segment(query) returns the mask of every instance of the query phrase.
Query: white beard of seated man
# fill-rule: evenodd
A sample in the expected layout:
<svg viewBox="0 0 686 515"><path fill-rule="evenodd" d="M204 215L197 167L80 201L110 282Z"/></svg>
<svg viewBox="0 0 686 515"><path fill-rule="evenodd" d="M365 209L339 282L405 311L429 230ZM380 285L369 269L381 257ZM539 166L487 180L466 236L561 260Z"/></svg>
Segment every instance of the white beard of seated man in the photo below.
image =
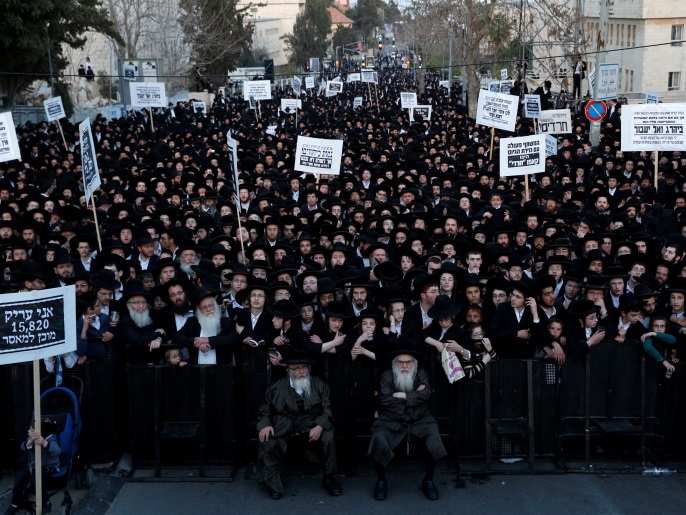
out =
<svg viewBox="0 0 686 515"><path fill-rule="evenodd" d="M311 390L311 384L309 368L302 377L294 377L294 374L289 374L291 383L292 386L298 395L305 397L309 397Z"/></svg>
<svg viewBox="0 0 686 515"><path fill-rule="evenodd" d="M179 268L185 273L189 276L191 277L193 276L195 272L193 271L191 267L193 266L197 266L200 262L200 258L196 258L195 260L189 262L184 260L180 261L180 263Z"/></svg>
<svg viewBox="0 0 686 515"><path fill-rule="evenodd" d="M220 335L221 331L221 323L222 313L216 301L212 299L213 307L210 313L206 314L199 306L195 310L195 315L201 328L200 337L212 337ZM200 350L198 360L198 364L216 364L216 350L208 347L200 346Z"/></svg>
<svg viewBox="0 0 686 515"><path fill-rule="evenodd" d="M413 359L414 363L412 369L400 368L395 362L393 365L393 371L394 385L398 391L409 392L414 390L414 382L416 378L418 367L418 363L416 359Z"/></svg>
<svg viewBox="0 0 686 515"><path fill-rule="evenodd" d="M129 307L129 314L134 324L139 328L143 328L152 325L153 322L150 314L150 310L149 306L144 312L138 312L133 309Z"/></svg>

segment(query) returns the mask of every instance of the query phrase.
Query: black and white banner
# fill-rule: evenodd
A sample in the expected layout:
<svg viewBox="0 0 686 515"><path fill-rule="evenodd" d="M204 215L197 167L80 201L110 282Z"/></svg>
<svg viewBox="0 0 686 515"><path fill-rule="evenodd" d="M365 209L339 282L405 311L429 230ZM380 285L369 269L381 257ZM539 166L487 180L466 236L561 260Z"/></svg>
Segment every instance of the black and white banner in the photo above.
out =
<svg viewBox="0 0 686 515"><path fill-rule="evenodd" d="M413 121L418 114L424 120L430 120L432 112L432 105L417 105L412 108L412 117Z"/></svg>
<svg viewBox="0 0 686 515"><path fill-rule="evenodd" d="M534 135L525 137L513 138L505 138L500 140L500 176L518 176L545 172L546 146L546 135Z"/></svg>
<svg viewBox="0 0 686 515"><path fill-rule="evenodd" d="M343 92L343 82L337 81L328 81L326 85L326 97L334 96Z"/></svg>
<svg viewBox="0 0 686 515"><path fill-rule="evenodd" d="M363 101L363 97L354 97L353 106L354 109L358 109L357 108L362 106Z"/></svg>
<svg viewBox="0 0 686 515"><path fill-rule="evenodd" d="M281 98L281 111L289 113L295 113L298 108L299 110L302 106L302 101L298 99L293 99Z"/></svg>
<svg viewBox="0 0 686 515"><path fill-rule="evenodd" d="M557 110L546 110L541 112L538 118L538 122L539 132L543 134L564 134L572 132L572 128L571 111L568 109L561 109Z"/></svg>
<svg viewBox="0 0 686 515"><path fill-rule="evenodd" d="M679 150L683 151L686 147L686 104L646 104L642 105L623 105L621 120L621 151L668 151Z"/></svg>
<svg viewBox="0 0 686 515"><path fill-rule="evenodd" d="M306 76L308 77L305 77L305 85L306 89L311 89L315 87L315 81L314 77L310 76Z"/></svg>
<svg viewBox="0 0 686 515"><path fill-rule="evenodd" d="M55 356L76 350L76 305L75 286L64 287L0 295L0 365L32 361Z"/></svg>
<svg viewBox="0 0 686 515"><path fill-rule="evenodd" d="M16 159L21 159L21 156L12 115L10 111L4 113L0 113L0 162L10 161Z"/></svg>
<svg viewBox="0 0 686 515"><path fill-rule="evenodd" d="M516 119L518 107L519 97L485 90L480 90L479 95L476 119L477 123L487 126L514 132L516 125Z"/></svg>
<svg viewBox="0 0 686 515"><path fill-rule="evenodd" d="M298 76L294 76L293 79L293 89L296 95L299 96L301 95L302 82L300 78Z"/></svg>
<svg viewBox="0 0 686 515"><path fill-rule="evenodd" d="M267 100L272 98L271 83L269 80L260 80L256 81L243 81L243 92L244 100L249 100L251 96L256 100Z"/></svg>
<svg viewBox="0 0 686 515"><path fill-rule="evenodd" d="M364 70L360 72L361 78L361 82L366 83L371 83L378 84L378 75L376 71L368 70Z"/></svg>
<svg viewBox="0 0 686 515"><path fill-rule="evenodd" d="M233 180L235 188L235 193L238 197L238 188L239 184L238 179L238 168L237 147L238 145L236 140L232 138L231 130L227 133L227 137L228 157L230 166L233 176Z"/></svg>
<svg viewBox="0 0 686 515"><path fill-rule="evenodd" d="M167 107L167 100L164 83L154 82L129 82L131 105L138 107Z"/></svg>
<svg viewBox="0 0 686 515"><path fill-rule="evenodd" d="M412 108L417 106L417 96L415 92L401 92L401 109L407 109Z"/></svg>
<svg viewBox="0 0 686 515"><path fill-rule="evenodd" d="M525 117L530 118L539 118L541 111L541 107L540 98L538 95L529 95L524 95L524 111Z"/></svg>
<svg viewBox="0 0 686 515"><path fill-rule="evenodd" d="M324 174L339 175L343 146L343 140L329 140L299 136L297 140L297 145L294 170L318 174Z"/></svg>
<svg viewBox="0 0 686 515"><path fill-rule="evenodd" d="M348 83L355 82L359 82L361 79L360 73L352 73L347 76L347 81Z"/></svg>
<svg viewBox="0 0 686 515"><path fill-rule="evenodd" d="M44 101L44 107L46 112L47 120L50 122L61 119L66 117L66 115L61 98L62 97L58 96Z"/></svg>
<svg viewBox="0 0 686 515"><path fill-rule="evenodd" d="M101 183L96 154L91 129L90 121L88 117L79 125L80 143L80 147L82 162L82 168L84 192L87 206L90 202L91 192L100 187Z"/></svg>

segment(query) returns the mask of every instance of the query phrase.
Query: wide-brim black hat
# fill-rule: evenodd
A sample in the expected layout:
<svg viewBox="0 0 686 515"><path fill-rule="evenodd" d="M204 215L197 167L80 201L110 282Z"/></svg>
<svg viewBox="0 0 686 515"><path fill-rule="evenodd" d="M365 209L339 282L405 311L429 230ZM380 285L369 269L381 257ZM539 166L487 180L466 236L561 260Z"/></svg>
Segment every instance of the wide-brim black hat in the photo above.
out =
<svg viewBox="0 0 686 515"><path fill-rule="evenodd" d="M309 364L314 363L314 360L309 357L305 351L300 349L293 348L285 352L286 356L281 358L280 363L285 365L296 364Z"/></svg>
<svg viewBox="0 0 686 515"><path fill-rule="evenodd" d="M106 289L113 290L122 289L122 284L117 279L115 272L111 270L107 269L101 269L94 275L89 280L90 284L97 288L101 288Z"/></svg>
<svg viewBox="0 0 686 515"><path fill-rule="evenodd" d="M353 314L348 305L337 301L329 302L327 306L321 309L321 311L325 316L346 319L352 318Z"/></svg>
<svg viewBox="0 0 686 515"><path fill-rule="evenodd" d="M570 306L569 311L570 316L577 318L584 318L589 315L600 312L600 308L591 301L589 300L577 300L572 302Z"/></svg>
<svg viewBox="0 0 686 515"><path fill-rule="evenodd" d="M273 315L281 318L292 319L300 317L300 309L294 301L290 300L279 300L268 307L268 311Z"/></svg>
<svg viewBox="0 0 686 515"><path fill-rule="evenodd" d="M460 302L453 302L449 296L445 295L439 295L436 299L435 304L429 309L427 313L429 317L436 320L455 317L462 309Z"/></svg>
<svg viewBox="0 0 686 515"><path fill-rule="evenodd" d="M210 297L216 300L217 294L211 292L205 288L201 287L196 287L190 292L189 297L190 308L194 310L203 299Z"/></svg>
<svg viewBox="0 0 686 515"><path fill-rule="evenodd" d="M122 301L125 305L132 297L139 296L143 296L149 303L152 299L152 293L146 290L141 280L133 279L128 281L123 292ZM102 270L105 271L110 271L108 270Z"/></svg>
<svg viewBox="0 0 686 515"><path fill-rule="evenodd" d="M237 292L235 297L236 303L243 304L245 300L249 297L250 293L256 290L264 291L267 300L269 299L272 293L272 289L269 286L266 280L258 278L252 278L249 285L245 288Z"/></svg>
<svg viewBox="0 0 686 515"><path fill-rule="evenodd" d="M377 279L385 284L395 284L401 282L404 275L401 268L391 261L385 261L373 267L373 273L377 278Z"/></svg>
<svg viewBox="0 0 686 515"><path fill-rule="evenodd" d="M406 354L412 356L419 361L423 360L424 356L419 349L406 348L404 349L392 349L386 353L385 357L388 361L392 361L396 357L400 355Z"/></svg>
<svg viewBox="0 0 686 515"><path fill-rule="evenodd" d="M41 264L29 261L21 264L20 268L15 271L11 274L13 278L19 281L28 280L30 281L38 279L45 281L47 280L43 270L43 266Z"/></svg>
<svg viewBox="0 0 686 515"><path fill-rule="evenodd" d="M385 316L383 311L377 308L364 308L360 313L357 318L361 320L361 319L366 318L372 318L378 320L383 320Z"/></svg>

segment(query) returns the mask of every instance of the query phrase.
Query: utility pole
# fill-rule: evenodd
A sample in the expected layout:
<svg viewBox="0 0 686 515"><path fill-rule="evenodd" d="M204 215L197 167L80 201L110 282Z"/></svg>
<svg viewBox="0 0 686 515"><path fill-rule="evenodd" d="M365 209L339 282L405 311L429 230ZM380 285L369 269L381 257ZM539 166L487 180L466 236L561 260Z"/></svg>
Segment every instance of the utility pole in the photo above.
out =
<svg viewBox="0 0 686 515"><path fill-rule="evenodd" d="M600 65L605 63L606 53L607 24L609 13L609 6L610 0L600 0L599 26L597 36L596 60L595 65L595 84L593 90L593 99L596 99L598 95ZM600 122L591 122L590 133L590 141L593 146L599 145L600 129Z"/></svg>

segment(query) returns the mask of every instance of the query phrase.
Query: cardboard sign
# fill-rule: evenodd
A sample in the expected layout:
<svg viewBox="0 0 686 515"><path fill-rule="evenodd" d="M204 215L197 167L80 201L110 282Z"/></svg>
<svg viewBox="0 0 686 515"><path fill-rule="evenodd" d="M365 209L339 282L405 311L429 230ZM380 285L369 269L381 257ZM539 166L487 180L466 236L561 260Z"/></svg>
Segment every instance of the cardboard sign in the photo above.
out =
<svg viewBox="0 0 686 515"><path fill-rule="evenodd" d="M659 96L658 92L652 91L647 91L646 94L645 103L648 104L657 104L659 100Z"/></svg>
<svg viewBox="0 0 686 515"><path fill-rule="evenodd" d="M139 107L167 107L167 100L164 83L148 82L129 82L131 105Z"/></svg>
<svg viewBox="0 0 686 515"><path fill-rule="evenodd" d="M525 117L530 118L539 118L541 112L541 108L540 97L537 95L524 95L524 109Z"/></svg>
<svg viewBox="0 0 686 515"><path fill-rule="evenodd" d="M545 171L546 146L545 135L534 135L517 138L505 138L500 140L500 176L517 176L540 173Z"/></svg>
<svg viewBox="0 0 686 515"><path fill-rule="evenodd" d="M347 81L348 83L355 82L359 82L361 79L360 73L352 73L347 76Z"/></svg>
<svg viewBox="0 0 686 515"><path fill-rule="evenodd" d="M250 97L253 97L257 100L268 100L272 98L271 83L269 80L261 80L257 81L243 81L243 90L244 100L249 100Z"/></svg>
<svg viewBox="0 0 686 515"><path fill-rule="evenodd" d="M500 82L500 92L506 94L510 94L510 92L514 85L514 81L512 80L504 80Z"/></svg>
<svg viewBox="0 0 686 515"><path fill-rule="evenodd" d="M368 70L364 70L360 72L361 78L361 82L366 83L371 83L378 84L378 75L376 71Z"/></svg>
<svg viewBox="0 0 686 515"><path fill-rule="evenodd" d="M619 71L619 64L600 64L598 67L598 73L596 78L598 82L597 93L594 98L597 100L617 99L618 95Z"/></svg>
<svg viewBox="0 0 686 515"><path fill-rule="evenodd" d="M507 79L508 75L508 70L506 69L501 69L501 79L503 80Z"/></svg>
<svg viewBox="0 0 686 515"><path fill-rule="evenodd" d="M16 159L21 160L20 148L19 147L14 123L11 112L0 113L0 162L10 161Z"/></svg>
<svg viewBox="0 0 686 515"><path fill-rule="evenodd" d="M291 99L281 98L281 111L290 113L294 113L298 109L302 108L302 102L298 99Z"/></svg>
<svg viewBox="0 0 686 515"><path fill-rule="evenodd" d="M46 112L47 120L51 122L66 117L66 114L63 105L61 97L58 96L44 101L44 107Z"/></svg>
<svg viewBox="0 0 686 515"><path fill-rule="evenodd" d="M644 104L642 105L623 105L621 120L621 151L664 151L683 150L686 146L686 104Z"/></svg>
<svg viewBox="0 0 686 515"><path fill-rule="evenodd" d="M83 178L84 192L87 206L90 202L91 192L100 187L101 183L95 149L91 129L90 121L87 117L79 126L80 142L80 147L82 162L82 172Z"/></svg>
<svg viewBox="0 0 686 515"><path fill-rule="evenodd" d="M417 115L421 117L423 121L424 120L430 120L432 112L432 105L418 105L414 107L413 106L411 116L413 121Z"/></svg>
<svg viewBox="0 0 686 515"><path fill-rule="evenodd" d="M541 112L538 119L539 132L545 134L564 134L572 132L572 126L571 113L569 109L560 109L558 110L546 110Z"/></svg>
<svg viewBox="0 0 686 515"><path fill-rule="evenodd" d="M557 155L558 151L558 142L556 137L547 134L545 135L546 153L546 158L548 157Z"/></svg>
<svg viewBox="0 0 686 515"><path fill-rule="evenodd" d="M401 109L407 109L412 108L417 106L417 96L415 92L401 92Z"/></svg>
<svg viewBox="0 0 686 515"><path fill-rule="evenodd" d="M77 343L76 326L76 303L75 286L70 286L1 295L0 302L0 365L33 361L52 357L74 351Z"/></svg>
<svg viewBox="0 0 686 515"><path fill-rule="evenodd" d="M484 90L480 90L479 95L476 120L477 123L487 126L514 132L516 125L516 119L519 97Z"/></svg>
<svg viewBox="0 0 686 515"><path fill-rule="evenodd" d="M343 92L343 82L337 81L328 81L326 84L326 92L327 96L333 96L339 94Z"/></svg>
<svg viewBox="0 0 686 515"><path fill-rule="evenodd" d="M339 175L342 155L343 144L343 140L329 140L299 136L297 140L297 144L294 169L297 171L306 172L317 174L324 174Z"/></svg>
<svg viewBox="0 0 686 515"><path fill-rule="evenodd" d="M310 76L306 77L305 78L305 85L306 89L311 89L315 87L315 81L314 77Z"/></svg>
<svg viewBox="0 0 686 515"><path fill-rule="evenodd" d="M300 97L301 93L302 83L300 78L294 75L293 80L293 89L296 95Z"/></svg>
<svg viewBox="0 0 686 515"><path fill-rule="evenodd" d="M239 183L238 180L238 167L237 148L238 144L236 140L232 138L231 132L230 130L227 134L228 158L231 171L232 171L234 183L234 190L237 196Z"/></svg>
<svg viewBox="0 0 686 515"><path fill-rule="evenodd" d="M192 104L194 113L198 113L199 112L203 114L207 114L206 109L206 104L202 101L193 101Z"/></svg>
<svg viewBox="0 0 686 515"><path fill-rule="evenodd" d="M355 97L353 103L353 108L356 109L359 107L361 107L363 102L363 97Z"/></svg>
<svg viewBox="0 0 686 515"><path fill-rule="evenodd" d="M439 87L443 87L449 89L450 89L450 81L448 80L443 80L439 81Z"/></svg>

